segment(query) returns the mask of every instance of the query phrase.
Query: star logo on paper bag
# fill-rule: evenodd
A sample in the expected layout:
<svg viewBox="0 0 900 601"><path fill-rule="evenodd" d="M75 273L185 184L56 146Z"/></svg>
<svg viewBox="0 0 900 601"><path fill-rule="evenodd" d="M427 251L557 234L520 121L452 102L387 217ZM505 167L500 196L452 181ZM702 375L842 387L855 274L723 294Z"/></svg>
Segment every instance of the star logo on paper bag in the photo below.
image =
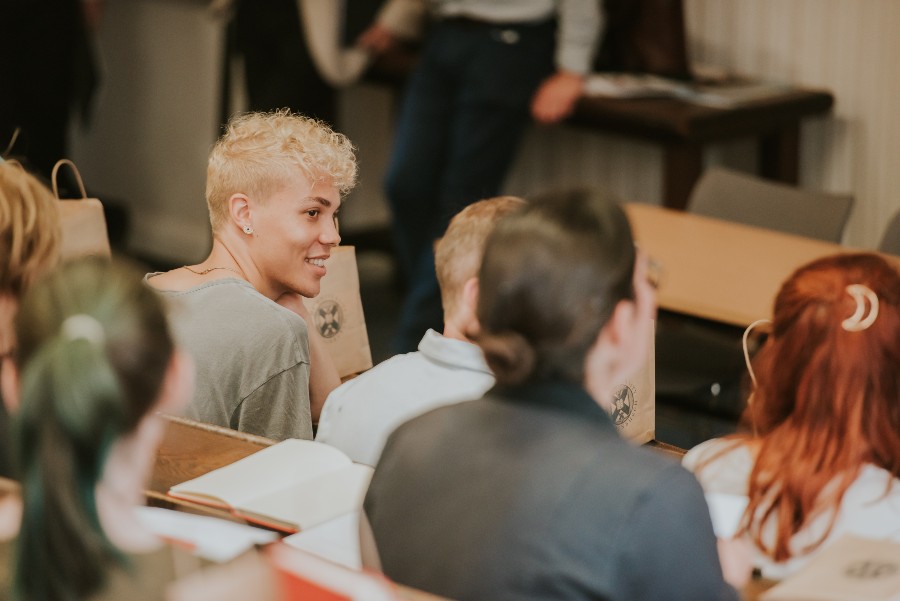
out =
<svg viewBox="0 0 900 601"><path fill-rule="evenodd" d="M613 407L611 411L611 417L617 427L621 429L631 420L635 413L637 405L633 388L626 384L621 387L613 396Z"/></svg>
<svg viewBox="0 0 900 601"><path fill-rule="evenodd" d="M338 335L342 327L344 320L343 311L339 303L331 299L326 299L318 304L316 309L315 316L316 326L321 336L327 339L332 338Z"/></svg>

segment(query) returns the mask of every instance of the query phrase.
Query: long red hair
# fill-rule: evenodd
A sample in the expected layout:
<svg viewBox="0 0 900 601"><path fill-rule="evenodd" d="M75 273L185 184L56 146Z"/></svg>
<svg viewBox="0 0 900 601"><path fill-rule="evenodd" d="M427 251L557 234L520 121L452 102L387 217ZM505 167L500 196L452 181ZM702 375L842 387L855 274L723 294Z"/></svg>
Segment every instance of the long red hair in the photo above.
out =
<svg viewBox="0 0 900 601"><path fill-rule="evenodd" d="M822 514L831 515L825 534L808 549L792 551L802 553L818 546L830 533L844 494L866 464L873 464L900 478L900 273L886 261L873 253L834 255L801 267L784 283L775 300L772 334L754 361L758 386L743 418L752 428L757 456L748 483L749 502L744 527L758 546L779 562L791 557L790 538ZM841 324L857 310L857 302L846 290L852 284L862 284L878 295L879 309L875 322L863 331L847 331ZM769 521L775 521L774 541L766 544L761 534Z"/></svg>

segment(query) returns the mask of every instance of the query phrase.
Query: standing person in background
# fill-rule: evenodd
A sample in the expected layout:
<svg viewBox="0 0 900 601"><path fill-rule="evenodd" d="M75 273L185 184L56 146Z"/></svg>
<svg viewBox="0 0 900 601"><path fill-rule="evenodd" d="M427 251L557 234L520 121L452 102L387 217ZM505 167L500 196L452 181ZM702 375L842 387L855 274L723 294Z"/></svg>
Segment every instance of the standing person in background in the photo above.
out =
<svg viewBox="0 0 900 601"><path fill-rule="evenodd" d="M91 37L99 24L103 0L4 0L0 5L0 38L5 46L0 58L0 155L9 143L16 129L20 127L20 133L10 152L31 170L49 180L53 166L59 159L68 157L69 128L74 114L80 116L83 123L88 121L97 76Z"/></svg>
<svg viewBox="0 0 900 601"><path fill-rule="evenodd" d="M798 571L814 554L846 534L870 538L900 540L900 273L881 256L862 252L822 258L798 269L782 286L775 300L771 334L752 362L756 387L743 418L750 432L705 442L687 453L683 464L694 472L706 490L750 497L741 527L756 544L755 562L765 577L780 579Z"/></svg>
<svg viewBox="0 0 900 601"><path fill-rule="evenodd" d="M331 124L336 123L335 89L325 81L319 72L308 49L302 29L297 0L234 0L233 32L235 49L243 58L248 107L252 111L268 111L285 108Z"/></svg>
<svg viewBox="0 0 900 601"><path fill-rule="evenodd" d="M311 320L301 298L317 296L331 249L339 243L337 215L343 195L355 185L357 166L351 141L320 122L285 110L269 113L251 113L233 118L209 155L206 194L213 236L213 249L202 263L148 276L146 281L182 307L174 319L175 331L185 348L192 353L198 368L198 390L187 412L190 418L276 439L295 438L310 439L325 397L341 382L321 338L310 333Z"/></svg>
<svg viewBox="0 0 900 601"><path fill-rule="evenodd" d="M485 240L495 225L503 216L523 207L525 202L518 197L504 196L479 201L470 205L453 218L446 232L436 245L435 258L444 314L443 335L429 329L419 344L417 352L395 356L335 389L326 400L316 439L341 449L354 461L375 466L388 435L400 424L432 409L457 402L479 398L494 385L494 379L481 351L471 338L479 330L475 310L478 292L477 276Z"/></svg>
<svg viewBox="0 0 900 601"><path fill-rule="evenodd" d="M399 39L420 32L428 8L433 18L420 61L409 83L398 120L393 151L385 184L393 215L393 225L398 261L409 286L395 343L396 352L412 351L427 328L441 327L440 293L434 270L433 242L443 233L451 217L473 201L498 194L531 115L540 123L554 123L569 115L582 92L585 76L589 72L600 31L600 12L598 0L389 0L374 24L359 38L359 45L381 54Z"/></svg>

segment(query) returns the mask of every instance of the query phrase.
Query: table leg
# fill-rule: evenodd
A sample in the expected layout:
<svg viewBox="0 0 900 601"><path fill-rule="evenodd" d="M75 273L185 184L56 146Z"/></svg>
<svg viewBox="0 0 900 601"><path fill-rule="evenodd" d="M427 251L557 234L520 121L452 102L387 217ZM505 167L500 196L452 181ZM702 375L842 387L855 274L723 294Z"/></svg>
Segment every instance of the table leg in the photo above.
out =
<svg viewBox="0 0 900 601"><path fill-rule="evenodd" d="M663 204L667 207L679 210L685 210L691 192L702 171L703 163L702 147L698 144L688 143L668 145L665 149Z"/></svg>
<svg viewBox="0 0 900 601"><path fill-rule="evenodd" d="M800 128L799 122L795 122L781 128L775 132L760 138L758 159L760 175L766 178L794 185L798 184L799 164L799 150Z"/></svg>

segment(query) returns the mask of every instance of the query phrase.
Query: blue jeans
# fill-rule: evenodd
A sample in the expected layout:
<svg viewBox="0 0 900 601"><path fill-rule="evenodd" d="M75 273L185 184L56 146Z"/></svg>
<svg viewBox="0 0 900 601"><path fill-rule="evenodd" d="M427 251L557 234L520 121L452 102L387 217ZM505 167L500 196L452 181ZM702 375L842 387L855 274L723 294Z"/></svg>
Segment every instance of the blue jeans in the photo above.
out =
<svg viewBox="0 0 900 601"><path fill-rule="evenodd" d="M443 234L451 218L468 204L498 194L530 117L530 102L539 84L554 71L555 22L505 25L478 24L467 21L448 20L437 22L430 34L420 62L411 79L401 109L385 186L393 215L393 229L399 265L409 285L394 343L395 352L413 351L427 328L441 329L443 321L439 290L434 269L433 242Z"/></svg>

